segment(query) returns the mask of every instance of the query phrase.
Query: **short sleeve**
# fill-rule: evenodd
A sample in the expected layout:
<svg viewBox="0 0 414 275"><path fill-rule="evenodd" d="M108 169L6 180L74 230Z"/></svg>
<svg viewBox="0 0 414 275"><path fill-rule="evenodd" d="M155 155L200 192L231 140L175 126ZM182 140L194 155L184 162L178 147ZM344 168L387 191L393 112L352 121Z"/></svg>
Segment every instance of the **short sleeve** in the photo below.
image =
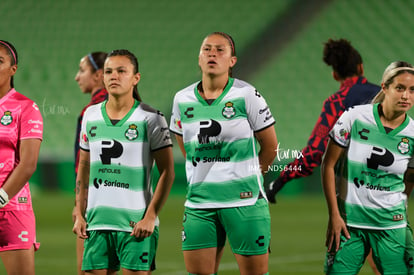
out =
<svg viewBox="0 0 414 275"><path fill-rule="evenodd" d="M84 114L83 118L82 119L81 128L79 136L79 147L84 150L87 151L89 151L89 142L87 130L88 113L88 109L87 109Z"/></svg>
<svg viewBox="0 0 414 275"><path fill-rule="evenodd" d="M27 106L23 108L20 128L21 126L20 135L20 139L29 139L33 138L42 140L43 136L43 120L39 109L36 103L30 102Z"/></svg>
<svg viewBox="0 0 414 275"><path fill-rule="evenodd" d="M274 124L275 120L265 100L261 94L256 90L248 93L246 97L246 109L248 117L249 122L253 130L253 131L257 132L266 128Z"/></svg>
<svg viewBox="0 0 414 275"><path fill-rule="evenodd" d="M170 130L174 133L180 135L182 135L182 133L181 116L178 104L177 96L174 97L174 98L172 110L172 113L170 121Z"/></svg>
<svg viewBox="0 0 414 275"><path fill-rule="evenodd" d="M337 144L343 147L348 147L349 145L350 140L351 126L352 113L353 109L352 108L347 111L344 112L339 118L331 130L329 134L330 138L334 140Z"/></svg>
<svg viewBox="0 0 414 275"><path fill-rule="evenodd" d="M160 111L155 112L157 113L152 113L148 122L148 130L150 143L150 147L152 151L158 150L170 146L172 146L172 142L170 136L168 125L164 116Z"/></svg>

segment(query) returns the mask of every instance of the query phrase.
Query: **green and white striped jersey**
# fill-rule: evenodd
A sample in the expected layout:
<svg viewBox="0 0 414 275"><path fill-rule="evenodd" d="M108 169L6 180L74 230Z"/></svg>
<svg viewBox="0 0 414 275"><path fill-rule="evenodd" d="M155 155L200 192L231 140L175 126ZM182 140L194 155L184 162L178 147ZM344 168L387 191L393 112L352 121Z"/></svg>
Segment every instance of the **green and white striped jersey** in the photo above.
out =
<svg viewBox="0 0 414 275"><path fill-rule="evenodd" d="M183 137L186 154L186 170L188 186L187 198L185 206L193 208L221 208L253 205L261 192L265 198L263 190L263 178L260 170L258 158L258 147L253 133L273 125L275 121L263 97L258 93L254 87L247 83L237 79L230 78L222 94L209 105L200 95L197 89L198 82L180 91L175 95L170 126L171 131Z"/></svg>
<svg viewBox="0 0 414 275"><path fill-rule="evenodd" d="M90 169L87 210L86 214L88 226L86 230L114 230L130 232L137 221L141 220L152 197L151 172L154 162L151 152L167 147L172 145L167 124L163 114L147 105L136 101L133 107L124 118L113 125L105 110L106 101L99 104L93 105L86 110L82 123L80 142L80 148L90 152Z"/></svg>
<svg viewBox="0 0 414 275"><path fill-rule="evenodd" d="M347 158L342 174L339 178L338 193L339 200L347 225L358 228L377 229L391 229L405 227L407 223L406 208L406 196L403 192L405 188L403 180L407 167L414 167L412 159L414 143L414 122L408 115L404 122L399 127L387 132L380 120L378 109L378 104L369 104L356 106L343 113L330 132L330 137L339 145L347 148Z"/></svg>

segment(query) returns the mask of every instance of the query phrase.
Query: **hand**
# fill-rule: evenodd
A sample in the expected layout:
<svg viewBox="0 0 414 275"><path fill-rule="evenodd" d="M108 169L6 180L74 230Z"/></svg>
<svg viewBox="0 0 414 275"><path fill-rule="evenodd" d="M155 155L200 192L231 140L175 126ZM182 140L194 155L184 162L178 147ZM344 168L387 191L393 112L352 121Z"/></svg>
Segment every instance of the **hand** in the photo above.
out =
<svg viewBox="0 0 414 275"><path fill-rule="evenodd" d="M88 238L86 227L87 224L84 218L76 215L74 225L72 231L80 238L84 239Z"/></svg>
<svg viewBox="0 0 414 275"><path fill-rule="evenodd" d="M154 230L155 224L154 226L154 221L153 221L150 219L145 219L144 217L144 219L136 223L135 224L131 222L130 225L134 227L130 235L139 238L145 238L151 236Z"/></svg>
<svg viewBox="0 0 414 275"><path fill-rule="evenodd" d="M269 184L265 186L266 196L270 203L276 203L276 197L275 199L276 194L280 191L285 184L286 183L283 183L281 178L279 176L277 179L273 181Z"/></svg>
<svg viewBox="0 0 414 275"><path fill-rule="evenodd" d="M331 253L335 253L339 250L341 241L341 236L347 238L345 239L350 239L350 235L345 222L340 216L333 216L335 217L330 217L328 224L328 226L326 236L326 242L325 244Z"/></svg>
<svg viewBox="0 0 414 275"><path fill-rule="evenodd" d="M0 208L2 208L9 202L9 198L7 193L5 192L3 188L1 188L0 191Z"/></svg>

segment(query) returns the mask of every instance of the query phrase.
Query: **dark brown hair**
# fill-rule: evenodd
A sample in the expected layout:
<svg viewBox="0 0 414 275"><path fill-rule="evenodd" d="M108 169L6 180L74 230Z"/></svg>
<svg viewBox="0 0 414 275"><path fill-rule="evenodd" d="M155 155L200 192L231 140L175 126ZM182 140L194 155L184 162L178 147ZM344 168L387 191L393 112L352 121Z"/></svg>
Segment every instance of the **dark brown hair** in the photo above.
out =
<svg viewBox="0 0 414 275"><path fill-rule="evenodd" d="M135 55L129 51L125 49L117 49L119 50L114 50L108 54L107 58L115 56L124 56L128 58L131 62L134 67L134 74L138 73L139 71L139 64L137 59ZM137 85L135 85L133 89L133 96L136 100L141 101L142 101L140 96L138 92Z"/></svg>

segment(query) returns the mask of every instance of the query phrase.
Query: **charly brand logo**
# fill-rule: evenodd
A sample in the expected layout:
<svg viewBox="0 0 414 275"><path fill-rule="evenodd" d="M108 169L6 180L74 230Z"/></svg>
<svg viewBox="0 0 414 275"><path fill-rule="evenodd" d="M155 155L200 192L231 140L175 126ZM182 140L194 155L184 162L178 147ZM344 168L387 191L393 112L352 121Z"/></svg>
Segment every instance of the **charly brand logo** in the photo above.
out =
<svg viewBox="0 0 414 275"><path fill-rule="evenodd" d="M13 119L12 116L12 112L10 111L5 111L2 117L1 118L0 123L5 126L6 126L12 123Z"/></svg>
<svg viewBox="0 0 414 275"><path fill-rule="evenodd" d="M28 231L21 231L21 232L18 236L18 238L20 238L22 242L28 242L29 240L28 235L29 235Z"/></svg>

